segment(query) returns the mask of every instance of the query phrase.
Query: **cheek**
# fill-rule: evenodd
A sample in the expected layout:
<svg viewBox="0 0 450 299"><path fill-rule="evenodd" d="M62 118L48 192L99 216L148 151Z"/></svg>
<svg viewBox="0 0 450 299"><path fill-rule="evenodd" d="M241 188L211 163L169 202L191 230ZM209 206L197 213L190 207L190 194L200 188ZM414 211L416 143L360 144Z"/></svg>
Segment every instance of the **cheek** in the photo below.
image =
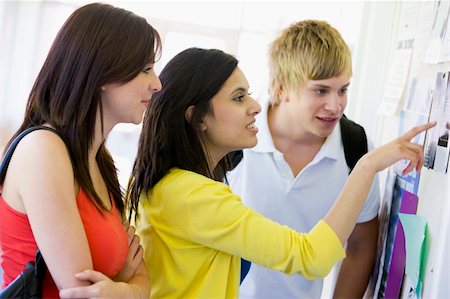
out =
<svg viewBox="0 0 450 299"><path fill-rule="evenodd" d="M343 109L345 109L347 105L347 95L345 96L343 96L340 103L341 103L342 110Z"/></svg>
<svg viewBox="0 0 450 299"><path fill-rule="evenodd" d="M304 102L299 104L292 112L294 114L298 114L303 115L312 113L316 112L324 107L325 103L326 102L319 99L315 99L313 100Z"/></svg>
<svg viewBox="0 0 450 299"><path fill-rule="evenodd" d="M214 120L216 123L216 125L219 125L226 128L238 122L239 118L242 118L241 113L238 111L229 108L225 108L219 107L214 110Z"/></svg>

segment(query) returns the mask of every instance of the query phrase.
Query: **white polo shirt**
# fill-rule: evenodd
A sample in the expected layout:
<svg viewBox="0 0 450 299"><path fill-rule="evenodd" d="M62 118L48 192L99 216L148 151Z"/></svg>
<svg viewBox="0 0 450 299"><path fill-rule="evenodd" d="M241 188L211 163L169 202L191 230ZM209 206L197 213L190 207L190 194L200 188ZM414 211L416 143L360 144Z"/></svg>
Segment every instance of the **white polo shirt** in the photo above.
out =
<svg viewBox="0 0 450 299"><path fill-rule="evenodd" d="M243 202L258 212L271 219L301 232L308 232L329 211L341 190L347 178L349 169L345 160L339 123L311 162L295 177L283 156L275 147L269 131L267 120L268 103L266 103L257 119L256 123L259 130L258 137L258 144L253 148L244 150L244 158L236 168L227 175L231 187L234 192L242 197ZM289 276L283 273L277 272L252 263L251 268L240 288L240 298L320 298L324 279L308 280L300 275ZM368 196L357 222L366 222L376 217L379 209L379 197L378 177L376 176ZM369 150L374 147L369 142Z"/></svg>

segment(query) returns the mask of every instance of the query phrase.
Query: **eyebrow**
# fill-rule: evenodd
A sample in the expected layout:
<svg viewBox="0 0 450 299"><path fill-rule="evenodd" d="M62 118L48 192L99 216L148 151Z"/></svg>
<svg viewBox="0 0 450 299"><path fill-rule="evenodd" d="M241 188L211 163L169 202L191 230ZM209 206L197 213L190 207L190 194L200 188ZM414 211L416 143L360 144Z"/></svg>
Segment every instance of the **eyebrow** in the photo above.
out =
<svg viewBox="0 0 450 299"><path fill-rule="evenodd" d="M313 87L326 88L330 88L330 86L326 85L318 84L314 84ZM350 82L346 84L340 87L340 88L344 88L349 86L350 84Z"/></svg>
<svg viewBox="0 0 450 299"><path fill-rule="evenodd" d="M244 92L248 91L246 89L242 87L239 87L235 89L229 94L233 94L237 92Z"/></svg>

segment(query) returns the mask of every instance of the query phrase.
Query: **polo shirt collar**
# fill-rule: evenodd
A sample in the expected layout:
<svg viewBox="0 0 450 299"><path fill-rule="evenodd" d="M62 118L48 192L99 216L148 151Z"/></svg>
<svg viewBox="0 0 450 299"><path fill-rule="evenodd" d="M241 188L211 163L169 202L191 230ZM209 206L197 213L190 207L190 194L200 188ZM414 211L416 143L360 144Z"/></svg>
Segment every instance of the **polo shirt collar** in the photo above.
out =
<svg viewBox="0 0 450 299"><path fill-rule="evenodd" d="M338 123L335 127L333 131L330 136L328 136L325 142L322 146L320 150L317 154L314 160L324 158L329 158L334 160L338 160L339 154L342 150L342 143L340 129L340 123Z"/></svg>

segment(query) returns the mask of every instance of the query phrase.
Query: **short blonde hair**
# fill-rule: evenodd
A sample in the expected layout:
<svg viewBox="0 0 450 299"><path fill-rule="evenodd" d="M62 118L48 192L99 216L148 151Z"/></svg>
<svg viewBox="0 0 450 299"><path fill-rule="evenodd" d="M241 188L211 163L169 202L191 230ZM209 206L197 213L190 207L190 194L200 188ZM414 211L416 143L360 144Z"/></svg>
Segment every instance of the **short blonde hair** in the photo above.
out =
<svg viewBox="0 0 450 299"><path fill-rule="evenodd" d="M294 92L297 87L309 80L317 80L326 79L340 75L344 73L351 77L352 73L352 65L350 49L343 39L339 32L325 21L311 20L305 20L293 24L282 31L281 35L272 42L269 47L270 86L269 87L270 101L272 105L278 105L280 101L280 94L279 92L281 87L288 92Z"/></svg>

